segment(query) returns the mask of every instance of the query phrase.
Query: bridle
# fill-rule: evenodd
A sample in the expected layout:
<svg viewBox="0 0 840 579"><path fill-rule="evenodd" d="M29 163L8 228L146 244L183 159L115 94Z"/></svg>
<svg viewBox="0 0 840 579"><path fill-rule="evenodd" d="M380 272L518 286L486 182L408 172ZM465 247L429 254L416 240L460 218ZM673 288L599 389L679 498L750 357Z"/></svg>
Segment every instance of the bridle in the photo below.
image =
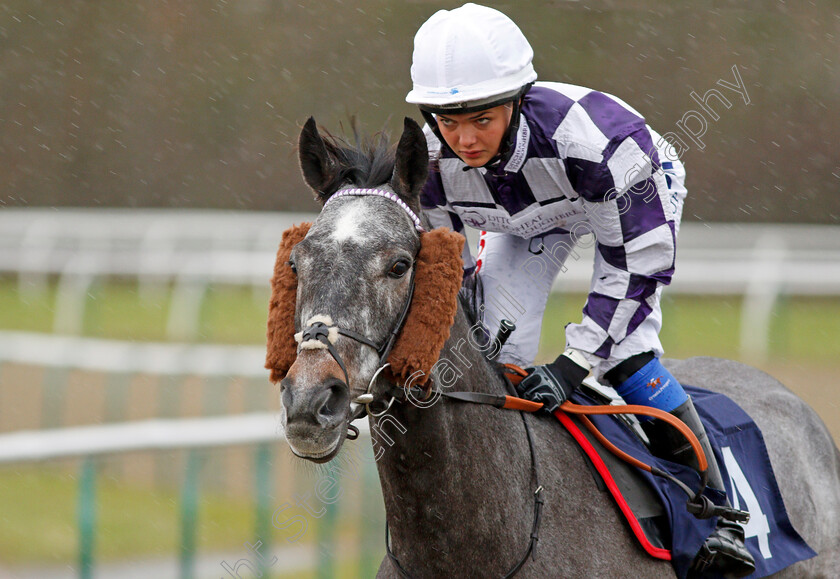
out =
<svg viewBox="0 0 840 579"><path fill-rule="evenodd" d="M375 416L381 416L390 408L394 401L393 396L385 409L377 413L372 412L370 406L375 397L371 392L374 382L389 365L387 359L405 322L413 297L415 284L416 254L412 266L408 293L400 314L390 332L380 344L356 332L331 324L331 320L324 316L314 316L308 320L305 329L294 337L299 342L299 350L307 346L325 348L340 367L344 375L346 387L350 390L349 376L344 362L333 343L338 334L345 336L374 349L379 357L377 368L372 377L365 392L351 400L358 406L351 417L349 423L363 417L366 412ZM420 219L409 206L392 191L385 189L354 188L349 187L339 190L328 199L324 207L335 199L350 196L375 196L384 198L397 204L410 218L416 231L421 234L425 232ZM355 440L359 434L359 429L348 423L348 439Z"/></svg>
<svg viewBox="0 0 840 579"><path fill-rule="evenodd" d="M348 438L354 440L359 436L359 429L349 423L363 417L366 412L374 416L381 416L390 408L394 400L393 396L386 409L377 413L371 411L370 405L374 402L374 396L371 392L373 385L382 372L390 365L387 360L405 321L412 301L414 290L414 277L416 270L416 265L412 267L408 293L400 314L391 330L384 340L379 344L356 332L334 325L328 325L322 316L315 316L309 320L308 325L300 334L296 335L301 347L307 342L314 341L322 344L339 366L344 374L345 386L350 390L349 375L345 364L333 342L336 334L343 335L375 350L379 357L377 368L372 377L365 392L354 398L352 402L359 405L348 422Z"/></svg>
<svg viewBox="0 0 840 579"><path fill-rule="evenodd" d="M384 392L390 399L383 410L377 412L370 408L375 399L372 389L377 379L389 365L387 359L405 322L413 298L417 260L416 255L412 267L408 293L400 314L390 332L380 344L356 332L334 325L329 317L316 315L310 318L302 332L294 336L298 343L298 351L303 348L313 348L326 349L342 370L346 387L350 390L349 377L346 366L334 343L340 334L374 349L379 357L378 366L371 378L365 392L355 397L352 402L358 405L349 420L347 439L357 439L360 431L350 423L367 413L374 417L383 416L397 400L402 402L408 399L427 401L432 393L432 380L425 388L416 386L396 387ZM517 574L530 556L534 557L544 500L542 496L543 488L539 483L540 474L531 427L522 412L520 412L527 436L536 489L533 494L534 500L534 518L527 548L522 558L503 578L508 579ZM379 196L397 203L407 214L414 224L416 230L421 234L425 231L418 216L393 192L382 189L345 188L335 193L324 205L336 198L347 196ZM508 407L505 402L511 397L472 392L438 392L450 400L492 405L499 408ZM410 577L391 550L389 529L386 522L386 553L402 577ZM512 328L507 327L506 337ZM506 385L511 388L510 382L506 380Z"/></svg>

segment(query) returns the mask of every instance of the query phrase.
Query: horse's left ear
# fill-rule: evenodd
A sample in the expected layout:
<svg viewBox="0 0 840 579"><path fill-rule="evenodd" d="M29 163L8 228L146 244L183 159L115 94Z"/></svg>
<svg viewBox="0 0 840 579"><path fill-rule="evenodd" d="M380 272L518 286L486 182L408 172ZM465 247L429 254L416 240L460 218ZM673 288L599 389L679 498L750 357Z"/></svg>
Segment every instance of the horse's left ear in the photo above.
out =
<svg viewBox="0 0 840 579"><path fill-rule="evenodd" d="M420 190L425 183L428 173L428 152L426 140L421 127L412 119L407 116L404 120L404 130L397 147L395 167L391 182L391 186L397 193L415 212L419 212L419 198Z"/></svg>

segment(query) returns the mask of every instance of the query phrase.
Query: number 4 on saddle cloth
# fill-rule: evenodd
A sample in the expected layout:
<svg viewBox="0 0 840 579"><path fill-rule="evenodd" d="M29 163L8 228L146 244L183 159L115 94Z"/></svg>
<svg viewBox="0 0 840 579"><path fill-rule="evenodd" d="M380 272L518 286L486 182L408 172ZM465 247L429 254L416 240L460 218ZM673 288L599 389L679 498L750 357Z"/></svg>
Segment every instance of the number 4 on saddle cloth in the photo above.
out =
<svg viewBox="0 0 840 579"><path fill-rule="evenodd" d="M750 512L750 520L745 525L746 545L755 558L756 570L750 577L764 577L816 554L799 535L791 524L780 493L761 432L752 419L728 397L700 388L684 385L705 425L733 506ZM578 418L558 411L557 417L578 442L597 472L596 480L603 490L610 491L639 541L651 556L671 561L678 577L685 578L692 561L708 535L714 530L716 518L698 519L686 509L686 494L670 481L633 467L620 460L602 446L587 429L578 427ZM671 473L694 490L700 487L700 476L693 469L652 456L645 444L623 419L605 416L588 416L596 426L615 446L641 461ZM603 404L589 388L581 388L570 398L574 403L584 405ZM722 492L707 488L705 495L719 506L725 503Z"/></svg>

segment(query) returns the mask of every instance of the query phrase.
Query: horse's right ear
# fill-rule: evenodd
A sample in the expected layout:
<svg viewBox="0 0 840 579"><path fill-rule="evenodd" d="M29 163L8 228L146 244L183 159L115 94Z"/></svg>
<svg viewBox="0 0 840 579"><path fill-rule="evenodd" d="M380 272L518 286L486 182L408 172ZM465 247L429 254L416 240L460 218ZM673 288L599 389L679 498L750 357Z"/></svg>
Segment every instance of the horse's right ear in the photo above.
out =
<svg viewBox="0 0 840 579"><path fill-rule="evenodd" d="M325 203L329 196L324 193L326 186L332 182L337 171L337 165L330 154L324 140L318 132L314 118L310 117L306 122L300 134L299 141L299 156L301 169L304 180L313 191L318 201Z"/></svg>

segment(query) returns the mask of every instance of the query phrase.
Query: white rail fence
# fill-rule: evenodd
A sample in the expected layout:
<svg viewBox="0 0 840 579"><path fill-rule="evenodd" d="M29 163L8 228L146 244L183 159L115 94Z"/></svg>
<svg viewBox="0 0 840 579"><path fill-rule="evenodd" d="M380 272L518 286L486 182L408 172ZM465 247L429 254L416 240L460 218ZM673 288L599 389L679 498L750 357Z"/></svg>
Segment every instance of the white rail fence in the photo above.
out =
<svg viewBox="0 0 840 579"><path fill-rule="evenodd" d="M96 372L115 372L127 374L140 373L162 375L215 377L238 377L262 379L268 384L268 370L264 369L265 348L260 346L188 344L184 343L145 343L26 332L0 331L0 364L5 362L71 370L84 370Z"/></svg>
<svg viewBox="0 0 840 579"><path fill-rule="evenodd" d="M99 425L81 426L52 429L20 431L0 435L0 464L35 462L152 450L156 451L219 447L263 443L279 443L283 438L276 413L246 413L248 414L194 418L158 419Z"/></svg>
<svg viewBox="0 0 840 579"><path fill-rule="evenodd" d="M216 417L234 412L246 413L277 412L277 393L268 380L268 371L264 369L265 348L258 346L134 342L28 332L0 331L0 425L3 430L36 430L99 422L114 423L188 416Z"/></svg>
<svg viewBox="0 0 840 579"><path fill-rule="evenodd" d="M167 567L167 575L193 579L202 563L197 547L197 498L203 485L213 484L218 464L205 464L207 458L221 458L217 451L235 446L254 458L249 468L237 462L237 476L248 470L253 481L255 537L270 552L272 489L279 468L288 487L291 479L283 461L272 457L284 438L277 411L254 410L257 405L236 414L221 401L221 415L194 417L175 416L82 425L38 428L47 421L35 419L28 428L0 434L0 466L80 458L78 480L77 515L78 556L75 568L56 577L123 576L118 573L95 574L97 522L96 480L104 457L129 457L140 451L152 451L170 484L179 479L177 468L183 462L180 505L181 542L175 559ZM68 402L67 380L71 373L85 373L84 380L91 380L91 374L119 375L159 375L177 381L176 388L184 389L186 380L200 378L229 382L241 379L264 384L263 393L271 391L263 365L265 354L263 347L128 342L21 332L0 332L0 395L6 414L24 413L38 385L30 383L13 384L21 379L8 369L12 366L44 369L45 380L53 382L38 397L43 399L43 409ZM379 518L353 522L366 529L360 534L359 557L366 577L381 554ZM351 496L361 495L370 513L381 513L381 502L370 489L375 489L375 469L371 460L361 466L362 482L349 481ZM317 568L321 576L330 576L336 563L333 549L320 549L316 556L302 554L300 548L293 554L298 571ZM318 526L319 541L335 542L337 505L330 504L329 522ZM370 433L367 421L359 421L361 445L370 445ZM224 570L217 559L206 564L218 577ZM46 576L56 570L35 571L23 576ZM173 451L186 453L180 462L166 453ZM167 414L184 410L181 404L174 404L175 408L165 408ZM143 397L156 396L143 388ZM81 402L95 404L92 396ZM159 394L159 401L174 402ZM307 490L291 488L289 493ZM105 391L114 384L105 384Z"/></svg>
<svg viewBox="0 0 840 579"><path fill-rule="evenodd" d="M43 209L6 209L0 212L0 275L16 275L21 294L43 291L50 276L58 278L53 330L63 334L80 334L89 290L97 280L112 277L137 279L140 294L152 300L160 288L173 285L166 331L170 339L189 341L197 335L202 302L210 284L246 285L253 287L255 299L265 300L276 251L282 232L292 224L314 219L314 213L263 213L220 211ZM693 223L682 224L676 275L669 292L693 294L726 294L746 296L743 312L741 344L743 353L759 357L766 354L768 327L778 295L840 295L840 226ZM567 260L568 270L558 277L554 290L585 292L589 286L593 249L578 251L579 258Z"/></svg>

